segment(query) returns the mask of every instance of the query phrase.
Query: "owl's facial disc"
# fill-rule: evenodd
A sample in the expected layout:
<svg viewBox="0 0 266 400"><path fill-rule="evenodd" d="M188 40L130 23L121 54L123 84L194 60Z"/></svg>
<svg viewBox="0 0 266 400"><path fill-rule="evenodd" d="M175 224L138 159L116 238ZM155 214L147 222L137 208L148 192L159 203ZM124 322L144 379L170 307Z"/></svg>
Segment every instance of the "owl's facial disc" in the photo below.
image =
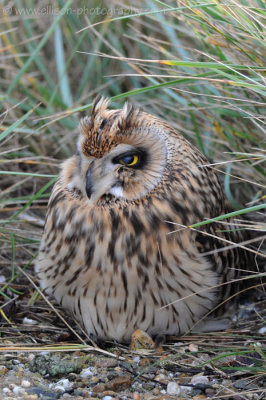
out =
<svg viewBox="0 0 266 400"><path fill-rule="evenodd" d="M161 182L164 176L164 171L168 164L170 154L166 145L169 141L168 127L155 118L127 104L122 110L107 110L107 102L101 101L94 104L90 118L86 117L80 122L80 135L77 145L77 153L79 170L69 187L76 187L88 198L90 203L94 204L109 201L110 195L117 200L126 201L133 201L144 198L151 193L156 186Z"/></svg>
<svg viewBox="0 0 266 400"><path fill-rule="evenodd" d="M134 182L134 178L138 179L137 171L143 169L147 161L147 154L145 150L139 148L135 148L130 145L123 144L118 146L106 155L99 159L94 159L90 164L86 174L86 180L85 184L87 197L89 198L90 202L95 203L99 198L105 194L110 194L117 198L131 199L129 195L123 191L128 181Z"/></svg>

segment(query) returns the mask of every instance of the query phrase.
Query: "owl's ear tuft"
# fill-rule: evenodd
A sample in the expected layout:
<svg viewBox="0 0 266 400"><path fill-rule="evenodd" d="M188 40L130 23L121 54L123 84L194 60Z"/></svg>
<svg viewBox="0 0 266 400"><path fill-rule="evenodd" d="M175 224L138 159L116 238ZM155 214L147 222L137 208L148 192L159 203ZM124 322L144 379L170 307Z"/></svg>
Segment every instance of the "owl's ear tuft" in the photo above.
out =
<svg viewBox="0 0 266 400"><path fill-rule="evenodd" d="M121 112L117 121L117 124L120 129L121 130L125 130L129 129L132 125L134 125L138 117L140 110L134 104L127 102L126 102Z"/></svg>
<svg viewBox="0 0 266 400"><path fill-rule="evenodd" d="M109 103L109 99L108 99L103 96L99 95L100 96L97 96L92 105L91 117L86 116L86 117L81 119L79 126L79 128L81 135L85 136L89 136L89 134L96 133L101 124L104 118L104 114L107 109Z"/></svg>
<svg viewBox="0 0 266 400"><path fill-rule="evenodd" d="M91 129L91 122L92 122L90 117L86 116L87 117L82 118L79 123L79 128L80 134L84 136L88 136L89 133Z"/></svg>
<svg viewBox="0 0 266 400"><path fill-rule="evenodd" d="M107 108L109 104L109 99L108 99L101 95L100 95L98 96L97 96L92 105L91 118L93 122L99 113L102 116L104 112Z"/></svg>

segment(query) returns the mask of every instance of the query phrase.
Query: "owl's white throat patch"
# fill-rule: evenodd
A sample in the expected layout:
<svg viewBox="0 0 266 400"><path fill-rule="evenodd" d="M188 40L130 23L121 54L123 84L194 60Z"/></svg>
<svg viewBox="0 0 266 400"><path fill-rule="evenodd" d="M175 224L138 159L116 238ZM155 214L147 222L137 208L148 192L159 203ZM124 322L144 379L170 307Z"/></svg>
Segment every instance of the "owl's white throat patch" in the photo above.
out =
<svg viewBox="0 0 266 400"><path fill-rule="evenodd" d="M118 198L126 199L125 195L124 194L123 190L121 186L114 186L109 190L110 194Z"/></svg>

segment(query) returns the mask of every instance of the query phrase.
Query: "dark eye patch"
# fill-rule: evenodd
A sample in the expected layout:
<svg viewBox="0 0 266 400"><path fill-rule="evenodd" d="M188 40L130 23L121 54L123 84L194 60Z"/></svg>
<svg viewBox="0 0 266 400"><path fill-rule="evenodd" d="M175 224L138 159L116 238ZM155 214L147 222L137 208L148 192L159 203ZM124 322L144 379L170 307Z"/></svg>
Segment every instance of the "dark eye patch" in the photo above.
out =
<svg viewBox="0 0 266 400"><path fill-rule="evenodd" d="M114 158L112 161L115 164L119 164L132 168L141 168L145 163L147 158L146 153L147 152L142 150L136 149L138 150L127 151L129 152L122 153Z"/></svg>

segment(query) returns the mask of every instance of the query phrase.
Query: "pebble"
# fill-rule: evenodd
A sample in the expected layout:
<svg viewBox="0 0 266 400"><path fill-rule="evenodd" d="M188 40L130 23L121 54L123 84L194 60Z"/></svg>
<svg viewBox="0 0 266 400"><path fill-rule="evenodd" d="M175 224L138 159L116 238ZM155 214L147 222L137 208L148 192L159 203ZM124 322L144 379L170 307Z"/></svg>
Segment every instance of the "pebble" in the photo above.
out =
<svg viewBox="0 0 266 400"><path fill-rule="evenodd" d="M266 326L263 327L258 330L259 335L260 334L265 334L266 332Z"/></svg>
<svg viewBox="0 0 266 400"><path fill-rule="evenodd" d="M70 379L60 379L62 380L58 381L54 388L55 388L56 391L57 387L62 387L64 390L65 391L71 390L73 385L69 380Z"/></svg>
<svg viewBox="0 0 266 400"><path fill-rule="evenodd" d="M139 393L138 392L134 392L133 395L133 400L141 400L141 397Z"/></svg>
<svg viewBox="0 0 266 400"><path fill-rule="evenodd" d="M244 380L240 380L236 382L233 385L235 388L243 390L257 390L258 388L258 386L254 384L250 383L248 382L250 381Z"/></svg>
<svg viewBox="0 0 266 400"><path fill-rule="evenodd" d="M38 324L38 321L32 319L26 318L28 317L24 317L22 323L25 324L30 325L34 325Z"/></svg>
<svg viewBox="0 0 266 400"><path fill-rule="evenodd" d="M141 366L145 366L150 364L151 362L151 360L147 358L144 358L140 360L139 365Z"/></svg>
<svg viewBox="0 0 266 400"><path fill-rule="evenodd" d="M151 391L153 390L154 386L153 384L148 382L144 382L142 385L142 388L150 392Z"/></svg>
<svg viewBox="0 0 266 400"><path fill-rule="evenodd" d="M93 374L90 368L84 368L86 369L82 369L82 370L79 375L80 375L81 378L87 378L88 376L92 376Z"/></svg>
<svg viewBox="0 0 266 400"><path fill-rule="evenodd" d="M106 388L112 390L116 392L124 390L131 386L132 382L132 376L130 375L121 375L123 376L118 376L116 377L106 384Z"/></svg>
<svg viewBox="0 0 266 400"><path fill-rule="evenodd" d="M0 376L3 375L5 375L8 371L8 370L4 365L0 365Z"/></svg>
<svg viewBox="0 0 266 400"><path fill-rule="evenodd" d="M96 361L95 365L96 367L107 368L117 367L118 363L116 359L107 358L103 358L98 361Z"/></svg>
<svg viewBox="0 0 266 400"><path fill-rule="evenodd" d="M57 399L58 396L57 395L54 391L50 390L43 389L39 387L32 387L27 390L27 391L29 395L37 395L38 400L39 398L42 399L49 398L49 400L56 399Z"/></svg>
<svg viewBox="0 0 266 400"><path fill-rule="evenodd" d="M94 393L100 393L104 392L106 388L105 384L100 383L96 385L95 385L92 390Z"/></svg>
<svg viewBox="0 0 266 400"><path fill-rule="evenodd" d="M169 382L167 385L167 394L172 395L179 395L181 391L179 386L178 383L174 382Z"/></svg>
<svg viewBox="0 0 266 400"><path fill-rule="evenodd" d="M109 390L105 391L103 393L104 396L108 396L115 397L116 395L117 394L113 391Z"/></svg>
<svg viewBox="0 0 266 400"><path fill-rule="evenodd" d="M13 389L13 393L18 396L21 395L23 395L25 393L25 389L20 386L15 386Z"/></svg>
<svg viewBox="0 0 266 400"><path fill-rule="evenodd" d="M131 350L148 349L154 349L155 347L155 343L147 332L140 330L142 329L138 329L132 334L131 339L130 348Z"/></svg>
<svg viewBox="0 0 266 400"><path fill-rule="evenodd" d="M163 374L159 374L155 376L154 379L155 380L161 383L163 383L167 384L168 382L167 376Z"/></svg>
<svg viewBox="0 0 266 400"><path fill-rule="evenodd" d="M21 385L21 386L25 388L29 388L31 386L31 382L26 380L22 380Z"/></svg>
<svg viewBox="0 0 266 400"><path fill-rule="evenodd" d="M188 350L191 352L197 352L198 350L198 345L194 344L190 344L188 347Z"/></svg>
<svg viewBox="0 0 266 400"><path fill-rule="evenodd" d="M191 380L191 384L195 385L199 384L203 384L205 385L209 384L209 381L208 377L201 375L197 375L193 376Z"/></svg>

